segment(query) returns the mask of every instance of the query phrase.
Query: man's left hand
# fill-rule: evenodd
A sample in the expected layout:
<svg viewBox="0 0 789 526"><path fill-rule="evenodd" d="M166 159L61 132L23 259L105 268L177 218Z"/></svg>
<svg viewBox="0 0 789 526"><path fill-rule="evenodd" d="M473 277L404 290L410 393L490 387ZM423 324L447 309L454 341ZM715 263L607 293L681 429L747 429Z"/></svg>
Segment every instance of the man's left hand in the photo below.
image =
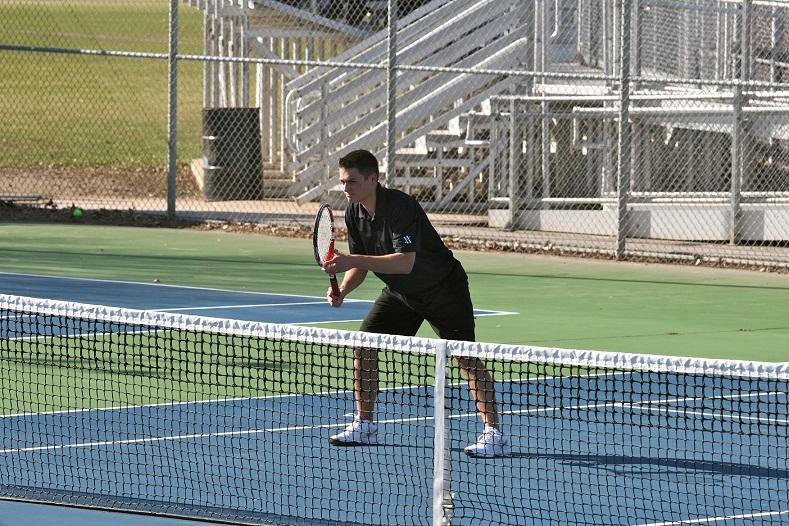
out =
<svg viewBox="0 0 789 526"><path fill-rule="evenodd" d="M325 262L323 268L325 273L332 274L337 274L342 273L354 268L352 256L343 254L341 252L335 251L333 257Z"/></svg>

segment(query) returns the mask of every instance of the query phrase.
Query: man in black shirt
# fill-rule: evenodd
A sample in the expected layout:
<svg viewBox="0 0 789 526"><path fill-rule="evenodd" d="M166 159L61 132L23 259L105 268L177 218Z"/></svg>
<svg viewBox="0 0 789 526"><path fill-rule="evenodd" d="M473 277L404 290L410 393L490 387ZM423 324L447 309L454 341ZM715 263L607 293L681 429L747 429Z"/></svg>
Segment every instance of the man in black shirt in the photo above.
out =
<svg viewBox="0 0 789 526"><path fill-rule="evenodd" d="M340 181L349 203L345 213L350 254L337 253L324 266L325 272L333 274L345 273L338 296L328 289L327 298L332 307L340 307L348 294L362 283L369 271L373 271L386 285L362 323L361 330L367 332L414 336L424 320L428 321L439 336L445 339L475 341L474 318L467 276L460 263L442 241L416 199L398 190L384 188L378 182L378 162L374 155L365 150L356 150L339 160ZM507 438L500 430L492 377L478 358L455 358L469 384L470 390L484 424L484 430L476 442L464 449L469 456L492 457L508 455L510 450ZM378 359L376 349L356 348L354 357L356 414L354 421L342 432L329 438L331 443L337 445L352 445L375 444L377 440L377 426L374 422L374 406L378 390Z"/></svg>

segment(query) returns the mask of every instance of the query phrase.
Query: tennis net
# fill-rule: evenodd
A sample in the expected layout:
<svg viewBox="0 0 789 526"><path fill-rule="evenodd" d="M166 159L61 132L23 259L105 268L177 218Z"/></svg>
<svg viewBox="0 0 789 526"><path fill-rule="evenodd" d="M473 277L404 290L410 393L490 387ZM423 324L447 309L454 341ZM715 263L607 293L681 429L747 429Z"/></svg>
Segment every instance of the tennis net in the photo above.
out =
<svg viewBox="0 0 789 526"><path fill-rule="evenodd" d="M428 525L530 524L669 525L757 521L761 524L789 524L789 365L609 353L434 340L198 317L0 295L0 497L253 524L317 524ZM379 350L378 444L361 447L332 447L327 440L350 422L354 408L354 348ZM470 458L463 451L483 429L470 389L453 361L484 365L492 375L498 413L512 450L506 458Z"/></svg>

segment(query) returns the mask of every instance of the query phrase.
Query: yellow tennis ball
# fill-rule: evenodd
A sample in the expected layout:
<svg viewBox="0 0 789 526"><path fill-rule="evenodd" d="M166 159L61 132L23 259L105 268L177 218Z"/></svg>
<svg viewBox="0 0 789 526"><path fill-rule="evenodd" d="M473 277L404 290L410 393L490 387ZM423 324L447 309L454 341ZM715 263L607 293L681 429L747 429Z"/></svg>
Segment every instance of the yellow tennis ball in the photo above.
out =
<svg viewBox="0 0 789 526"><path fill-rule="evenodd" d="M78 218L82 217L83 213L83 211L82 209L77 207L78 208L74 208L72 212L72 217L77 218Z"/></svg>

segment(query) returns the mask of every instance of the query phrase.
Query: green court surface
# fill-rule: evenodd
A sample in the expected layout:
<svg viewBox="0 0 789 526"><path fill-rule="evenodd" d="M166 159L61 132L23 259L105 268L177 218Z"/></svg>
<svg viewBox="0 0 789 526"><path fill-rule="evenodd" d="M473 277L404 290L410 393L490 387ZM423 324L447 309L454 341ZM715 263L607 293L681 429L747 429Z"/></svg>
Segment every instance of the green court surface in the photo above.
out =
<svg viewBox="0 0 789 526"><path fill-rule="evenodd" d="M511 315L478 318L477 335L480 341L553 347L769 361L787 361L789 353L789 276L757 272L509 254L455 251L469 273L473 299L477 308L515 312ZM283 239L254 234L56 224L0 224L0 271L174 284L240 290L323 296L327 279L314 263L309 239ZM372 300L383 285L371 273L365 283L351 297ZM358 323L322 324L324 326L356 330ZM434 336L426 324L420 335Z"/></svg>

